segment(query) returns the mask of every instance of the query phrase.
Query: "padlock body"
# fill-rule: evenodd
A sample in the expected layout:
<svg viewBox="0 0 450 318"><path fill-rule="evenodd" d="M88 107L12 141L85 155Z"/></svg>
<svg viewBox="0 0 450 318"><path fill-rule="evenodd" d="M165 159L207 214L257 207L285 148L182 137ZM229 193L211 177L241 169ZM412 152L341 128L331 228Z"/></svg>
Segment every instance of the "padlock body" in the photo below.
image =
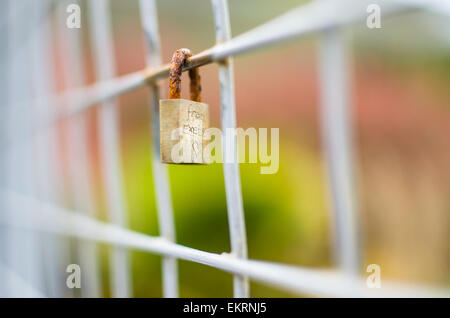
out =
<svg viewBox="0 0 450 318"><path fill-rule="evenodd" d="M207 104L184 99L164 99L160 101L160 138L161 162L166 163L193 164L204 164L209 162L208 158L203 153L205 143L203 139L203 132L208 128L209 122L209 112Z"/></svg>

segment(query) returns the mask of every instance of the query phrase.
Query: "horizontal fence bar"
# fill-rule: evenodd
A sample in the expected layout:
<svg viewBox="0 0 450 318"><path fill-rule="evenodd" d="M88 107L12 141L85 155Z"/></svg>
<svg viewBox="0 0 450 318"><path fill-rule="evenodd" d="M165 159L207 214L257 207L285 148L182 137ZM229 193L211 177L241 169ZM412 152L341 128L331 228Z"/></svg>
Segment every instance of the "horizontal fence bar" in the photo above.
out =
<svg viewBox="0 0 450 318"><path fill-rule="evenodd" d="M218 254L201 251L170 242L160 237L154 237L122 228L116 225L102 222L77 212L73 212L65 208L11 191L4 191L3 195L10 208L4 213L9 214L16 213L16 219L28 218L29 222L8 223L9 218L1 221L0 225L24 228L30 230L35 230L100 242L109 244L178 258L202 264L235 274L246 276L252 279L290 292L321 296L340 297L450 297L450 291L446 289L389 283L383 280L380 288L368 288L364 279L338 271L312 269L261 261L240 259L228 254ZM33 206L41 206L40 214L27 210Z"/></svg>
<svg viewBox="0 0 450 318"><path fill-rule="evenodd" d="M369 4L376 3L382 4L383 18L391 14L402 12L411 8L409 5L392 2L376 0L342 0L338 1L332 0L313 1L290 11L264 24L223 43L218 44L191 57L189 62L183 67L183 71L215 62L219 62L229 57L245 53L332 28L344 26L363 20L367 17L366 9ZM170 63L154 68L146 68L142 70L96 83L92 85L65 92L53 98L51 102L58 105L71 105L67 107L59 107L60 113L50 118L39 118L40 124L34 128L39 129L61 119L72 116L79 112L87 109L98 103L109 100L153 82L168 76ZM18 107L26 107L29 101L19 101ZM37 103L46 102L37 100Z"/></svg>

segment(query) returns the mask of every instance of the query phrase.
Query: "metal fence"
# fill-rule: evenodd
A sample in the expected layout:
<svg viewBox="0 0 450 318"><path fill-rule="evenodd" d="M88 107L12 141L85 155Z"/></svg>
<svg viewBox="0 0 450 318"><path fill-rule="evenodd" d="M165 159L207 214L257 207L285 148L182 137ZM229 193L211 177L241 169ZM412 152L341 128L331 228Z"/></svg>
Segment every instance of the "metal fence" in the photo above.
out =
<svg viewBox="0 0 450 318"><path fill-rule="evenodd" d="M54 80L47 70L52 60L49 11L55 3L50 0L30 1L0 1L1 42L6 44L1 56L2 74L0 74L1 120L0 176L3 189L0 194L1 220L0 245L1 251L0 294L8 296L72 296L61 284L65 278L59 269L69 264L67 252L70 242L66 237L74 237L81 266L94 275L83 277L82 297L97 297L103 295L98 277L99 265L98 243L107 243L113 247L110 260L111 294L115 297L132 297L131 275L127 250L134 249L163 255L163 295L167 297L178 297L178 258L211 266L234 274L234 297L250 297L249 278L298 294L325 296L387 297L392 296L448 296L445 290L421 286L406 286L384 282L381 289L368 289L364 278L359 276L360 259L355 218L356 199L353 192L351 130L349 108L349 80L347 72L347 49L341 29L350 24L366 21L368 4L376 3L381 6L383 17L417 9L450 14L450 5L443 1L316 0L310 2L236 37L231 37L227 0L212 0L217 45L192 56L183 71L211 63L219 64L222 129L236 127L233 64L232 57L316 33L321 33L319 57L320 71L322 133L332 199L332 209L334 217L336 270L320 270L247 259L247 247L239 168L237 163L223 163L231 249L230 253L214 254L176 244L174 221L166 166L159 162L158 80L168 76L169 65L161 62L160 43L155 0L140 0L141 20L147 42L147 67L141 71L116 77L109 4L108 0L87 1L91 30L90 37L97 83L83 87L83 60L80 54L80 39L63 28L58 31L59 42L72 63L64 65L64 80L68 88L64 94L53 95ZM153 122L153 156L152 165L161 237L154 237L128 230L120 166L117 97L145 85L151 89L150 109ZM107 206L109 223L94 219L93 195L88 180L85 110L97 106L103 186ZM51 129L62 119L68 120L70 126L66 141L70 148L70 176L74 191L74 207L63 207L56 129ZM26 33L36 21L45 21L33 34ZM71 2L57 1L57 7L62 13ZM49 284L42 281L42 272L48 272L53 279ZM42 261L36 256L40 251L46 256ZM223 140L233 145L236 150L236 140Z"/></svg>

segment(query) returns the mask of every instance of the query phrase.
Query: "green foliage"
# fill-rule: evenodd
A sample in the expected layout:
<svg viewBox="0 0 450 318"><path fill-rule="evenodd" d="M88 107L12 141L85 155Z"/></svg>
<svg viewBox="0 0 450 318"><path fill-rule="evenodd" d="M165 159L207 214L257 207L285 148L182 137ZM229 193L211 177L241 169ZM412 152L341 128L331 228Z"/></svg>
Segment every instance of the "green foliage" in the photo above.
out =
<svg viewBox="0 0 450 318"><path fill-rule="evenodd" d="M286 143L280 145L280 171L272 175L260 175L260 164L241 164L242 188L250 258L296 264L315 266L321 266L329 264L328 249L328 226L323 197L322 167L318 155L309 150ZM230 251L225 192L222 167L221 163L206 166L194 165L169 165L169 171L178 243L187 246L210 252L219 253ZM147 138L138 138L134 136L125 153L124 168L130 219L130 226L133 230L152 235L158 235L158 224L151 168L150 146ZM201 297L232 297L232 279L230 274L202 265L180 260L180 296ZM132 252L132 258L134 290L137 297L161 297L161 257L141 252ZM252 296L286 296L286 294L258 284L252 284Z"/></svg>

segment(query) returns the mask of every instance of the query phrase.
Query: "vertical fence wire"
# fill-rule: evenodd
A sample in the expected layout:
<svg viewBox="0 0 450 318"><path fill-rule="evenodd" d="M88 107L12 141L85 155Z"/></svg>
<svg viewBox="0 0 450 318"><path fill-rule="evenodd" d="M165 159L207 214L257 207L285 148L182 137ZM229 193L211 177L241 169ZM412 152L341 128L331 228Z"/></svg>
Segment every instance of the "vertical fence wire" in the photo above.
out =
<svg viewBox="0 0 450 318"><path fill-rule="evenodd" d="M355 213L355 191L353 183L353 154L351 130L349 94L348 62L344 36L341 29L329 29L323 32L320 44L319 60L321 96L321 123L326 165L327 165L334 223L336 260L339 267L348 274L359 274L359 258L357 238L357 225Z"/></svg>
<svg viewBox="0 0 450 318"><path fill-rule="evenodd" d="M151 85L151 94L150 109L152 121L152 134L153 138L152 161L152 167L160 233L162 237L171 242L175 242L176 238L172 204L167 167L160 162L160 146L159 103L159 86L156 82ZM155 0L140 0L140 7L141 21L145 35L147 47L147 66L155 68L161 65L161 61L160 42L158 26L156 5ZM162 270L163 292L164 297L178 297L178 269L176 258L164 256L162 262Z"/></svg>
<svg viewBox="0 0 450 318"><path fill-rule="evenodd" d="M0 72L0 144L4 144L5 130L5 118L6 114L5 112L7 104L7 72ZM0 226L0 260L4 262L5 252L7 249L7 236L3 227ZM5 171L4 166L4 151L3 147L0 147L0 187L3 188L4 186ZM0 1L0 21L7 21L8 11L8 1ZM6 221L5 201L3 191L1 191L0 196L0 222ZM0 25L2 29L0 33L0 43L7 44L8 35L7 37L8 27L5 22ZM0 50L0 69L6 69L8 55L6 49ZM3 297L9 296L6 284L0 284L0 296ZM6 282L7 276L5 271L0 271L0 281Z"/></svg>
<svg viewBox="0 0 450 318"><path fill-rule="evenodd" d="M99 115L99 129L101 154L100 154L103 173L103 181L104 193L106 197L107 208L112 223L126 227L126 209L123 191L119 139L118 114L118 104L116 100L109 100L102 104ZM94 62L98 79L103 80L109 79L115 77L114 56L114 48L112 40L109 0L96 0L94 1L88 1L89 7L91 31L91 41L93 49ZM127 250L119 247L113 247L110 263L111 269L111 279L112 293L113 297L129 297L131 285L130 276L128 254Z"/></svg>
<svg viewBox="0 0 450 318"><path fill-rule="evenodd" d="M232 255L239 258L247 259L247 246L245 222L239 167L237 160L237 144L233 134L228 134L227 131L236 129L235 96L234 83L233 62L232 58L228 57L219 63L219 77L221 96L221 109L223 137L223 151L224 161L223 165L225 184L231 248ZM214 15L216 36L216 42L219 43L227 41L231 39L231 29L229 17L228 5L226 0L212 0L212 6ZM246 277L235 275L233 287L234 291L234 297L249 297L249 283Z"/></svg>
<svg viewBox="0 0 450 318"><path fill-rule="evenodd" d="M31 104L29 102L25 114L19 109L9 106L21 99L31 100L32 79L28 76L29 72L32 46L31 32L34 26L32 21L36 18L35 12L28 9L33 5L31 0L9 1L9 10L12 15L7 46L9 60L7 64L9 103L6 107L6 129L12 140L23 131L30 131L33 123ZM35 232L21 231L8 228L7 266L41 291L44 287L45 283L43 279L43 264L40 255L40 238ZM35 169L33 159L33 140L29 139L25 141L16 141L12 146L8 148L6 161L7 169L6 182L7 186L21 193L35 195L36 188L35 179ZM19 286L8 277L7 287L12 294L16 293ZM28 219L23 219L13 214L14 222L28 223ZM29 206L25 208L34 213L38 213L36 206ZM5 207L7 209L14 209L13 205Z"/></svg>
<svg viewBox="0 0 450 318"><path fill-rule="evenodd" d="M80 114L70 119L68 123L68 129L66 142L69 147L68 163L70 172L70 182L73 206L76 211L80 211L92 217L95 217L95 204L93 187L90 179L89 166L88 128L86 114ZM85 76L83 59L82 44L82 29L69 29L65 24L67 14L66 9L68 5L74 3L79 4L79 1L68 0L60 2L58 13L61 18L58 30L59 40L64 57L63 62L63 78L65 85L68 89L73 89L83 85ZM98 247L96 243L83 240L77 241L76 253L79 259L79 264L83 272L81 277L82 283L81 296L91 298L101 296L101 286ZM71 105L58 105L62 107Z"/></svg>
<svg viewBox="0 0 450 318"><path fill-rule="evenodd" d="M33 15L32 23L33 27L30 31L31 43L31 66L30 70L34 99L44 101L33 105L33 117L36 122L55 112L58 105L52 105L50 98L54 92L54 77L52 65L53 57L51 50L51 0L44 0L40 1L34 1L31 11ZM59 159L58 138L57 133L58 127L54 126L40 131L36 135L35 149L36 157L36 173L37 184L36 195L50 202L57 202L62 205L62 167ZM70 262L70 239L64 238L56 238L52 234L42 233L42 256L44 260L45 272L47 280L47 295L51 297L60 297L73 295L65 285L65 279L64 270ZM41 214L42 207L36 207Z"/></svg>

